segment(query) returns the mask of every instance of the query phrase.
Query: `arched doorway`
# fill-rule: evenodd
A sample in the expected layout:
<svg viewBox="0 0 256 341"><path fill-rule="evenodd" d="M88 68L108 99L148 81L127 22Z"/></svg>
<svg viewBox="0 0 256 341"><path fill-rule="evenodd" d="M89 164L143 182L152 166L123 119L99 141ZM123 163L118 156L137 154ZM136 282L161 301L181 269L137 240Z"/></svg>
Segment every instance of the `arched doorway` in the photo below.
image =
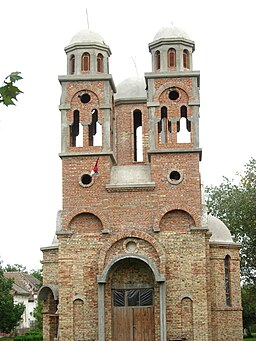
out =
<svg viewBox="0 0 256 341"><path fill-rule="evenodd" d="M162 341L166 341L166 295L165 276L159 272L154 262L150 259L140 254L127 253L125 254L118 255L108 262L101 274L97 276L98 288L98 341L105 341L105 326L108 331L108 327L109 320L112 320L113 299L112 286L112 276L119 267L124 264L123 260L136 260L143 270L144 265L148 274L151 272L150 281L154 278L153 298L154 310L153 308L155 324L158 330L159 336L156 335L156 339ZM120 279L120 285L124 286L123 280L123 276ZM125 338L121 339L119 335L118 341L128 341ZM111 336L106 336L113 341L112 334L112 329L111 332ZM156 316L155 311L157 307L158 319ZM156 288L159 293L156 298ZM146 339L139 339L139 341L144 340ZM132 337L135 337L132 332ZM111 321L111 328L113 325ZM156 327L155 329L155 335L156 333ZM134 341L136 340L132 339L130 340ZM139 284L138 282L134 284Z"/></svg>
<svg viewBox="0 0 256 341"><path fill-rule="evenodd" d="M139 341L143 340L152 341L155 339L155 324L154 313L155 305L160 301L154 298L160 295L158 288L155 284L153 272L147 264L138 259L131 259L123 259L116 263L112 268L109 277L109 284L111 288L112 329L112 341Z"/></svg>
<svg viewBox="0 0 256 341"><path fill-rule="evenodd" d="M58 290L58 286L54 284L48 284L50 285L45 285L41 287L38 293L38 301L43 301L43 331L44 337L48 340L54 340L58 338L59 315L58 310L59 295Z"/></svg>

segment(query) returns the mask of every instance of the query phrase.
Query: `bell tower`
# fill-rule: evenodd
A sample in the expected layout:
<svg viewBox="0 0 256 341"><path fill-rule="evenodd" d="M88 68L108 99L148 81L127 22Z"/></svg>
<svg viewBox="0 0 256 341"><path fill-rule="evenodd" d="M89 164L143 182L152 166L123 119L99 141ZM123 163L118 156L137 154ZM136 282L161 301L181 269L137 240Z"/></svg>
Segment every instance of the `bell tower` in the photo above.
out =
<svg viewBox="0 0 256 341"><path fill-rule="evenodd" d="M201 150L199 147L199 86L200 72L193 70L192 55L195 48L195 44L184 31L174 26L162 28L155 36L153 41L149 45L149 50L152 56L152 72L145 74L147 84L148 96L148 100L147 104L149 112L150 132L150 147L148 153L152 169L151 173L155 175L166 172L167 180L171 185L168 191L170 191L170 201L177 207L188 210L192 216L196 217L196 227L201 225L200 183L199 164L201 157ZM152 179L157 182L157 179ZM159 185L162 186L160 181Z"/></svg>
<svg viewBox="0 0 256 341"><path fill-rule="evenodd" d="M97 33L87 30L82 30L75 35L65 49L67 56L67 75L59 77L62 89L60 108L62 116L62 143L61 156L74 153L95 154L105 152L109 153L113 151L112 135L113 133L113 94L116 90L113 82L112 77L109 73L109 58L111 54L110 48L105 43L102 37Z"/></svg>

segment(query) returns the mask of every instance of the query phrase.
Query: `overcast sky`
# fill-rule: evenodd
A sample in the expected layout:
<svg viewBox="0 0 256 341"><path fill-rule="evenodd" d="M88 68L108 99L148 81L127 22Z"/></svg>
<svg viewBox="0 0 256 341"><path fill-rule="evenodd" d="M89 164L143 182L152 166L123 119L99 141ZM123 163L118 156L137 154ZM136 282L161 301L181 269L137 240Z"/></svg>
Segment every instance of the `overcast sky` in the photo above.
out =
<svg viewBox="0 0 256 341"><path fill-rule="evenodd" d="M223 175L233 179L236 172L242 170L251 157L255 157L255 140L256 118L255 102L256 92L256 26L254 0L199 1L193 0L126 1L46 0L42 1L24 0L1 1L0 16L0 83L11 71L20 71L25 79L17 83L25 93L19 96L17 106L6 109L0 105L0 150L1 156L0 179L0 217L1 221L0 256L6 265L17 263L26 266L28 270L41 268L40 262L42 255L40 247L50 245L54 236L56 215L61 206L61 161L58 155L60 151L60 113L58 108L61 91L57 76L66 74L66 56L64 48L78 31L88 27L102 36L111 49L110 70L116 85L126 78L151 71L151 56L147 48L160 28L173 24L184 29L195 43L196 48L193 55L194 69L201 71L200 145L203 150L203 156L201 164L201 175L205 185L219 184ZM87 23L86 9L89 15Z"/></svg>

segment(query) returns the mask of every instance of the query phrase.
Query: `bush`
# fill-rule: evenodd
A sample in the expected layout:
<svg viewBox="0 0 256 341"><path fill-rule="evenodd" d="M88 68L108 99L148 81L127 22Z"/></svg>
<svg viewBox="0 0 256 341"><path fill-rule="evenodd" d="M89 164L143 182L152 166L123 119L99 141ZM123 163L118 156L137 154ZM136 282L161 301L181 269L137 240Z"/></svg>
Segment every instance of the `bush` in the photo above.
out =
<svg viewBox="0 0 256 341"><path fill-rule="evenodd" d="M13 340L14 341L42 341L43 339L42 332L38 331L33 331L29 332L23 335L16 336Z"/></svg>

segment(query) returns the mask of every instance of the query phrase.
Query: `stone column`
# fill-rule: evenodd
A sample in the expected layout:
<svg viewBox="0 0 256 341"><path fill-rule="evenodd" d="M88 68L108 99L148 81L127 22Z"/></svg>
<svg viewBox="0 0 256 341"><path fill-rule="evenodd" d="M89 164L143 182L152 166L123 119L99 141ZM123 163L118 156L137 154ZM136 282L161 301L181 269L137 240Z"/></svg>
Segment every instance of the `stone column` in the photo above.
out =
<svg viewBox="0 0 256 341"><path fill-rule="evenodd" d="M104 297L105 283L98 283L98 341L105 341L105 308Z"/></svg>
<svg viewBox="0 0 256 341"><path fill-rule="evenodd" d="M160 340L162 341L166 341L166 284L165 282L161 282L160 285Z"/></svg>

